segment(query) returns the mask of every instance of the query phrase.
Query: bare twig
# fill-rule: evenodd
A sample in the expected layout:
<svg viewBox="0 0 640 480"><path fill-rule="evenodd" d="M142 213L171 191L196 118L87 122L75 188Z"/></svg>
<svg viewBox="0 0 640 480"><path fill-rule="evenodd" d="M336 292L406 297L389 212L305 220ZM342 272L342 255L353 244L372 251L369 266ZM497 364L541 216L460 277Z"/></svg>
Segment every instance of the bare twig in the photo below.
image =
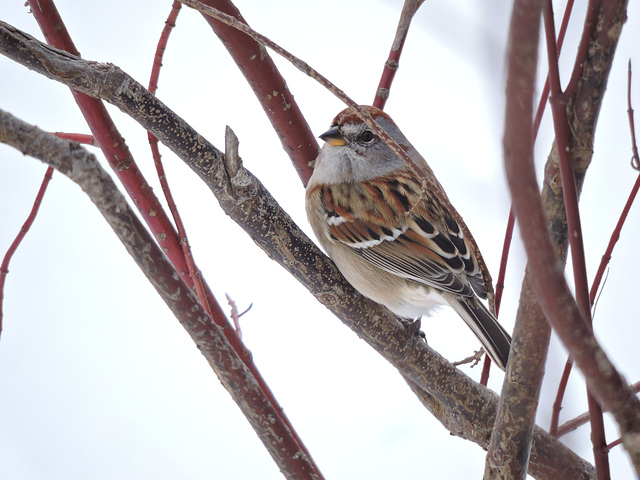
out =
<svg viewBox="0 0 640 480"><path fill-rule="evenodd" d="M453 362L453 365L456 366L471 364L470 367L473 368L478 365L485 353L484 349L481 348L472 355L460 360Z"/></svg>
<svg viewBox="0 0 640 480"><path fill-rule="evenodd" d="M424 0L405 0L394 39L387 61L385 63L373 104L377 108L383 109L389 96L391 85L399 66L399 61L412 19L419 8L424 2Z"/></svg>
<svg viewBox="0 0 640 480"><path fill-rule="evenodd" d="M247 308L242 312L238 312L237 303L227 294L225 294L227 300L229 305L230 305L231 309L230 315L232 319L237 333L240 338L242 338L242 331L240 325L240 318L245 314L252 308L253 304L250 304L248 308Z"/></svg>
<svg viewBox="0 0 640 480"><path fill-rule="evenodd" d="M0 334L2 333L3 325L4 288L7 276L9 272L9 266L11 259L17 250L19 246L31 227L36 217L45 193L49 183L52 178L53 171L53 167L48 167L45 174L39 190L36 195L32 209L17 235L5 254L0 265Z"/></svg>
<svg viewBox="0 0 640 480"><path fill-rule="evenodd" d="M632 95L631 96L632 74L631 61L629 58L628 65L627 92L627 103L628 107L627 111L630 131L631 139L632 156L631 165L636 170L640 170L640 158L636 141L635 124L634 112L631 101Z"/></svg>
<svg viewBox="0 0 640 480"><path fill-rule="evenodd" d="M635 199L640 188L640 175L638 175L616 225L612 233L610 240L602 257L590 291L590 299L592 304L594 303L596 294L598 291L604 272L612 257L612 252L620 237L621 232L631 207ZM629 62L628 72L627 99L628 108L627 110L631 137L632 165L638 162L638 150L636 141L635 130L634 112L631 102L631 63Z"/></svg>
<svg viewBox="0 0 640 480"><path fill-rule="evenodd" d="M194 286L200 302L208 313L212 316L212 311L203 279L200 271L196 265L191 249L185 227L170 189L162 161L158 145L158 140L152 133L147 132L148 138L153 159L159 181L177 230L181 248L191 281ZM173 29L182 6L180 2L174 1L159 40L155 55L149 82L149 91L154 94L156 93L163 57L170 34Z"/></svg>
<svg viewBox="0 0 640 480"><path fill-rule="evenodd" d="M575 430L589 421L589 412L587 411L562 424L557 430L557 437L560 437L569 433ZM635 382L630 388L636 393L640 392L640 382Z"/></svg>
<svg viewBox="0 0 640 480"><path fill-rule="evenodd" d="M77 142L77 143L91 145L91 146L98 147L97 143L92 135L74 133L58 132L51 132L55 135L60 138L62 138Z"/></svg>

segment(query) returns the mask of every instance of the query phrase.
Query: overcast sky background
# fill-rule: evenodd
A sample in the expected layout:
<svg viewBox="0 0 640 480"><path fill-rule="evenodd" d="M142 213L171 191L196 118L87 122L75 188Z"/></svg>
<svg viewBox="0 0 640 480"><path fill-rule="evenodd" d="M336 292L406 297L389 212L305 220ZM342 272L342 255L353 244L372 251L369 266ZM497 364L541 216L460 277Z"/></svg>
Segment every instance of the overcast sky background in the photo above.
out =
<svg viewBox="0 0 640 480"><path fill-rule="evenodd" d="M143 276L87 197L69 179L55 173L37 220L13 260L5 289L4 330L0 344L0 477L8 479L281 479L282 475L198 350ZM168 178L187 229L197 263L221 304L227 292L242 310L253 302L253 309L242 318L243 337L261 371L325 476L331 479L480 478L485 454L477 445L451 436L418 402L398 373L269 258L221 211L213 195L177 157L162 148ZM475 236L495 280L497 274L509 202L501 163L505 43L511 3L432 0L424 3L412 27L386 110L430 163ZM239 136L241 157L303 229L313 238L304 213L304 189L252 92L200 14L183 7L166 52L157 95L218 148L223 148L225 124ZM332 1L316 2L239 0L237 4L250 25L317 68L358 102L371 104L392 39L401 7L401 1ZM640 8L632 1L598 127L593 164L588 173L581 204L589 273L592 277L637 174L629 168L630 144L626 113L626 68L629 57L639 66ZM57 7L84 59L114 63L146 86L157 42L171 2L59 2ZM597 336L630 382L639 380L637 242L640 231L640 207L632 208L595 314ZM67 88L0 57L0 108L48 131L90 133ZM0 251L3 255L28 215L46 167L0 144ZM313 131L320 135L343 106L332 95L280 59L275 58ZM456 313L445 309L422 324L431 345L451 360L463 359L479 346ZM159 194L145 132L134 121L108 106L141 169ZM503 325L512 330L524 263L519 237L514 244L501 314ZM538 416L540 425L546 429L565 353L554 338ZM37 24L21 1L3 1L0 18L42 40ZM587 410L580 373L573 374L561 416L564 421ZM576 10L563 52L564 79L571 66L585 12ZM563 439L591 462L587 426ZM612 452L615 479L634 475L620 446ZM548 113L536 148L538 165L543 165L551 143ZM634 79L636 108L640 108L640 71ZM499 392L503 374L494 372L490 386ZM479 379L480 368L460 367L474 379ZM616 428L608 428L608 441L618 438Z"/></svg>

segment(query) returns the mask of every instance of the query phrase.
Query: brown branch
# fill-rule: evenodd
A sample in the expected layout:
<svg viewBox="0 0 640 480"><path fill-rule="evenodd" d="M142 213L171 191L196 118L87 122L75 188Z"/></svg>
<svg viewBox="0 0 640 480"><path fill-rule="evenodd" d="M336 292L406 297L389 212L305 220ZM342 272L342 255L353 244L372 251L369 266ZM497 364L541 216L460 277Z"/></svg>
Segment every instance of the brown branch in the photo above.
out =
<svg viewBox="0 0 640 480"><path fill-rule="evenodd" d="M525 478L528 468L534 425L534 416L540 387L539 383L528 383L523 374L531 368L526 363L530 361L539 368L543 367L548 343L549 330L539 327L539 312L535 309L518 311L511 353L496 420L496 427L492 435L486 459L484 479L513 478ZM509 31L508 53L507 106L504 140L505 160L511 156L522 156L533 163L533 95L537 66L538 37L542 1L523 1L514 2ZM521 294L524 298L530 294L529 283L525 281ZM531 341L538 336L546 338L547 342L543 342L542 348ZM526 303L521 301L520 308ZM517 115L518 121L513 123Z"/></svg>
<svg viewBox="0 0 640 480"><path fill-rule="evenodd" d="M454 434L486 446L491 434L497 403L496 395L471 380L435 352L387 310L357 293L339 273L337 269L297 226L258 180L238 162L228 166L224 165L220 152L148 91L116 67L89 62L62 53L5 24L0 21L0 52L43 75L105 99L132 117L155 135L193 169L214 193L225 212L247 232L257 245L295 277L322 303L364 340L415 384L418 389L434 401L433 413ZM593 478L593 468L541 430L536 430L529 469L530 475L540 479L558 478L565 471L572 471L572 478L583 479Z"/></svg>
<svg viewBox="0 0 640 480"><path fill-rule="evenodd" d="M531 135L531 106L534 82L531 72L535 72L535 66L523 65L523 59L531 60L530 52L526 51L523 46L512 40L509 61L509 75L507 83L507 109L504 147L506 173L533 279L532 284L545 315L585 376L588 386L604 407L609 408L621 430L625 446L630 454L636 470L640 473L640 402L629 389L627 383L611 363L582 317L567 285L556 254L551 243L539 196L533 163ZM619 20L617 32L621 31L621 20Z"/></svg>
<svg viewBox="0 0 640 480"><path fill-rule="evenodd" d="M499 453L490 450L488 455L500 458L511 464L508 468L517 474L522 473L520 458L526 458L531 447L532 434L544 372L550 337L550 330L531 287L530 276L527 269L522 284L512 341L511 364L509 374L505 376L500 398L500 403L493 434L496 440L491 447L503 450ZM515 215L511 207L508 218L497 284L496 310L498 314L503 291L507 262L515 221ZM564 217L557 217L565 214L562 205L554 205L553 197L549 195L548 182L546 178L541 197L549 228L555 222L566 223ZM541 93L533 123L533 139L536 140L549 93L549 77L548 74ZM573 0L567 2L557 42L559 51L563 43L573 6ZM554 235L553 242L563 263L566 262L566 235L561 236Z"/></svg>
<svg viewBox="0 0 640 480"><path fill-rule="evenodd" d="M94 156L75 143L55 137L0 110L0 141L13 147L52 166L78 184L94 203L149 281L186 330L254 429L286 477L292 480L323 478L312 460L301 452L296 442L287 441L290 436L287 425L280 420L280 411L263 397L261 387L224 335L222 328L214 323L152 238L109 176L102 168Z"/></svg>

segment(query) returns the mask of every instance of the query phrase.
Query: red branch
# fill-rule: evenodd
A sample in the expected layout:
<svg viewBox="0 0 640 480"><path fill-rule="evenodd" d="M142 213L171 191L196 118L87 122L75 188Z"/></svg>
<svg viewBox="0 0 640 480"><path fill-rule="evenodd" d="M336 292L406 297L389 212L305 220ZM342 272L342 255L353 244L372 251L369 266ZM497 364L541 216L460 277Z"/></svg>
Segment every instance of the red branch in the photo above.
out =
<svg viewBox="0 0 640 480"><path fill-rule="evenodd" d="M82 144L90 145L96 147L98 146L93 135L73 133L57 132L52 133L60 138L67 139Z"/></svg>
<svg viewBox="0 0 640 480"><path fill-rule="evenodd" d="M9 266L11 259L22 241L31 227L36 217L43 198L53 173L53 167L49 166L46 171L41 185L35 199L34 204L30 213L19 232L7 251L0 266L0 334L2 333L3 323L3 312L4 288L6 277L9 272Z"/></svg>
<svg viewBox="0 0 640 480"><path fill-rule="evenodd" d="M132 158L123 138L118 131L101 101L72 90L75 98L97 141L118 177L141 212L144 219L167 256L191 289L194 285L186 263L178 236L163 208L151 190ZM207 288L206 295L210 304L214 321L223 328L224 335L254 376L268 402L279 414L279 421L273 427L284 445L305 454L315 471L319 472L304 445L297 436L284 412L253 362L252 356L238 337L212 293ZM28 0L33 12L47 41L57 47L79 55L52 0ZM259 406L265 398L256 398L252 400Z"/></svg>
<svg viewBox="0 0 640 480"><path fill-rule="evenodd" d="M305 187L313 171L310 163L317 157L319 146L293 96L272 59L263 46L245 34L203 13L205 19L225 46L252 89L278 135L285 151L289 156ZM242 23L247 24L237 7L229 0L205 0L201 3L219 10L238 19Z"/></svg>
<svg viewBox="0 0 640 480"><path fill-rule="evenodd" d="M606 249L603 255L592 285L590 293L590 298L591 304L593 304L606 268L611 259L613 250L620 237L621 231L631 207L640 188L640 174L636 180L612 234ZM631 65L629 62L628 75L627 97L629 126L631 135L631 146L633 158L637 164L640 160L638 157L638 152L635 133L635 129L634 112L631 103L631 80L632 76ZM634 161L632 159L632 166Z"/></svg>
<svg viewBox="0 0 640 480"><path fill-rule="evenodd" d="M188 268L184 259L177 235L161 204L150 188L148 183L134 161L124 139L113 122L102 101L76 91L71 91L97 142L114 171L139 210L144 220L167 255L188 284L192 283L188 276ZM52 0L29 0L30 7L48 43L58 48L79 56L78 52Z"/></svg>
<svg viewBox="0 0 640 480"><path fill-rule="evenodd" d="M501 300L504 288L504 280L506 276L506 271L515 222L515 217L512 207L509 212L502 252L500 266L496 284L496 290L495 303L496 315L499 315ZM537 136L548 98L549 92L549 79L548 74L540 96L533 126L534 143ZM574 4L574 0L569 0L566 5L560 29L558 33L557 45L558 55L561 51Z"/></svg>
<svg viewBox="0 0 640 480"><path fill-rule="evenodd" d="M590 329L592 322L583 238L578 202L578 197L572 161L570 157L570 134L566 103L566 98L561 88L552 4L551 0L547 0L543 11L549 69L549 79L551 95L550 100L561 175L563 197L566 211L577 305L582 317ZM591 437L597 477L600 480L606 480L610 478L610 469L608 456L606 452L606 439L602 409L590 391L587 394L592 432Z"/></svg>
<svg viewBox="0 0 640 480"><path fill-rule="evenodd" d="M385 63L373 104L376 108L383 109L389 96L390 88L396 73L399 67L399 62L402 51L408 32L411 21L413 17L424 0L405 0L398 25L394 41L391 48L387 61Z"/></svg>
<svg viewBox="0 0 640 480"><path fill-rule="evenodd" d="M632 441L640 431L640 401L627 386L626 382L612 364L596 340L591 329L584 320L565 281L562 268L551 243L540 199L533 161L533 148L531 136L531 99L534 89L535 66L526 48L530 45L518 38L521 33L512 31L508 64L507 99L504 146L505 150L505 168L515 211L518 217L525 249L528 257L534 290L545 315L583 373L590 391L594 393L604 407L609 408L621 430L623 438L628 435L629 442L624 444L630 454L636 470L640 472L640 450Z"/></svg>
<svg viewBox="0 0 640 480"><path fill-rule="evenodd" d="M158 178L163 192L177 229L181 247L191 280L196 290L200 302L208 313L213 316L203 280L192 254L186 231L169 186L159 150L158 139L149 131L148 138ZM168 19L167 19L158 43L150 76L149 91L154 94L157 89L163 56L168 42L169 36L174 27L182 5L179 1L174 1Z"/></svg>
<svg viewBox="0 0 640 480"><path fill-rule="evenodd" d="M589 296L590 304L594 305L599 288L607 266L612 257L613 250L619 239L622 228L626 220L627 216L640 188L640 174L634 184L616 225L613 231L609 242L603 255L590 290ZM550 428L550 433L555 436L559 436L564 434L558 426L559 422L559 416L562 404L562 399L564 395L573 364L572 360L568 358L563 372L554 404ZM631 163L638 162L637 144L635 134L635 126L633 109L631 105L631 70L629 63L627 98L628 104L628 115L631 134L632 149L633 155Z"/></svg>

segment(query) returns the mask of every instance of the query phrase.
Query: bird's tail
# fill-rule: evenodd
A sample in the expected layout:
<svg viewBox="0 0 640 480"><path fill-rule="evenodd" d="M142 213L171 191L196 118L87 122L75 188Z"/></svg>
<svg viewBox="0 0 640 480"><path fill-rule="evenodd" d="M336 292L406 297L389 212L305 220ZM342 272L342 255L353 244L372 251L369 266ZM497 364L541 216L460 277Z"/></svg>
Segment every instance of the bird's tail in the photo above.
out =
<svg viewBox="0 0 640 480"><path fill-rule="evenodd" d="M453 299L449 302L451 306L465 321L480 341L489 356L502 370L506 370L507 363L511 344L511 337L484 305L483 303L476 298L462 298L458 297Z"/></svg>

